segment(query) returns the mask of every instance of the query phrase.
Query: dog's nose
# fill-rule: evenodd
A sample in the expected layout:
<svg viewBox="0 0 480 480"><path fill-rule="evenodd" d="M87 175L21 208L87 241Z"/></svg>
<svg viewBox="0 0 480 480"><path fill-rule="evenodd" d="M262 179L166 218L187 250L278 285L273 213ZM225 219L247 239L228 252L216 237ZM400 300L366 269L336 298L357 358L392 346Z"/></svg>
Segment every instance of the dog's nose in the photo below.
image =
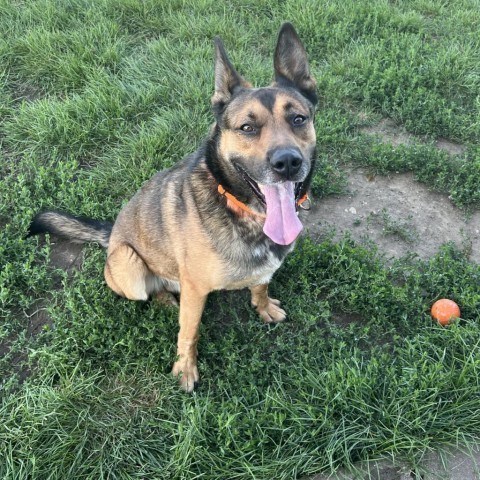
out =
<svg viewBox="0 0 480 480"><path fill-rule="evenodd" d="M270 156L270 163L274 170L288 180L295 176L298 172L302 164L303 159L301 153L294 149L280 149L274 151Z"/></svg>

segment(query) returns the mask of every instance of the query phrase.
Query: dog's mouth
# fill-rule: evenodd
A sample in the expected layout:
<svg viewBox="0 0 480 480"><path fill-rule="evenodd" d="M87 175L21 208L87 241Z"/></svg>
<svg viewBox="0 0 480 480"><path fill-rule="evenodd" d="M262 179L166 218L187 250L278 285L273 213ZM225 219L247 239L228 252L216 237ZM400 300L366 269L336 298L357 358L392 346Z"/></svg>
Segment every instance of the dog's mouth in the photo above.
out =
<svg viewBox="0 0 480 480"><path fill-rule="evenodd" d="M235 165L235 166L237 170L240 174L246 183L248 184L252 191L260 202L265 206L266 206L266 201L265 197L260 188L258 183L250 176L247 173L243 168L236 164Z"/></svg>
<svg viewBox="0 0 480 480"><path fill-rule="evenodd" d="M263 232L274 242L281 245L288 245L294 242L303 228L303 226L298 217L296 208L297 198L300 193L302 184L291 181L286 181L270 185L259 183L254 180L244 169L236 165L237 170L259 200L266 207L266 218L263 228Z"/></svg>

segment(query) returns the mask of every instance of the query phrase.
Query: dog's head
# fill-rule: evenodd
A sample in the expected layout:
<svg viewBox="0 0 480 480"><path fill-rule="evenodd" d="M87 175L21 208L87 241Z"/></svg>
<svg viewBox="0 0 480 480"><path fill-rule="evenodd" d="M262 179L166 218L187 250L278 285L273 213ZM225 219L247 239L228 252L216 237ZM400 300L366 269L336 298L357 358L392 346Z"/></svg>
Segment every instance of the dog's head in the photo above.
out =
<svg viewBox="0 0 480 480"><path fill-rule="evenodd" d="M220 39L216 38L215 91L211 101L216 121L217 151L225 168L236 174L246 186L265 202L267 213L267 223L276 216L273 212L283 215L292 202L295 209L295 196L307 190L313 165L316 139L313 122L315 105L317 101L315 80L311 76L305 49L291 23L285 23L280 30L274 57L275 80L269 87L253 88L235 69L229 60ZM289 225L287 220L282 233L270 237L277 243L291 243L292 232L288 233Z"/></svg>

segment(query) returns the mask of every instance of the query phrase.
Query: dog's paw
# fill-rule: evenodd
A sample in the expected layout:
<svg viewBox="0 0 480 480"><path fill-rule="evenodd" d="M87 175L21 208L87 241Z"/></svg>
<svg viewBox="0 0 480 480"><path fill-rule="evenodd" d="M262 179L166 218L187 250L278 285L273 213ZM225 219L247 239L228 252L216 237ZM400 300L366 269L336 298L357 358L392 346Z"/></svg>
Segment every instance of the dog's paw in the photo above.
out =
<svg viewBox="0 0 480 480"><path fill-rule="evenodd" d="M159 303L164 305L171 306L179 307L179 303L177 299L174 294L165 290L160 290L162 291L157 292L154 297L155 301Z"/></svg>
<svg viewBox="0 0 480 480"><path fill-rule="evenodd" d="M173 365L172 374L179 379L180 386L185 392L190 393L196 388L199 380L199 375L197 366L195 362L190 359L183 360L179 360Z"/></svg>
<svg viewBox="0 0 480 480"><path fill-rule="evenodd" d="M283 321L286 319L286 313L280 306L280 301L272 298L268 298L268 302L264 305L260 306L253 305L256 309L258 313L265 323L275 323Z"/></svg>

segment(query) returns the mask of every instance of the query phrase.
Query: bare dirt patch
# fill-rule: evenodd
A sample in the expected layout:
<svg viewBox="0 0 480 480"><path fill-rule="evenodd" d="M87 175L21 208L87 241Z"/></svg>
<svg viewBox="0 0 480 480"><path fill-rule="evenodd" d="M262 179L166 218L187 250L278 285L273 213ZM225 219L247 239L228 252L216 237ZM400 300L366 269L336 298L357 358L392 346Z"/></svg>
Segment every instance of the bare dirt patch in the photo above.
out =
<svg viewBox="0 0 480 480"><path fill-rule="evenodd" d="M43 97L44 93L37 87L35 87L31 84L18 82L12 90L11 95L15 102L21 103L25 101L28 102L33 102Z"/></svg>
<svg viewBox="0 0 480 480"><path fill-rule="evenodd" d="M428 142L428 138L413 135L407 132L403 127L396 124L392 119L384 118L377 125L363 128L361 132L369 135L373 135L379 138L383 143L387 143L394 146L403 145L409 145L422 144ZM466 148L465 146L440 137L433 143L436 147L443 150L452 155L459 155L465 152Z"/></svg>
<svg viewBox="0 0 480 480"><path fill-rule="evenodd" d="M365 243L374 242L387 257L400 257L413 252L423 259L433 256L442 244L452 242L469 254L472 261L480 263L480 212L467 213L455 207L445 195L430 191L427 187L415 181L413 174L397 174L386 177L382 176L372 177L365 169L348 169L348 193L344 196L324 198L316 202L306 222L309 233L319 239L334 228L337 237L348 231L354 240Z"/></svg>
<svg viewBox="0 0 480 480"><path fill-rule="evenodd" d="M421 142L419 138L409 133L403 128L397 125L392 119L384 118L376 125L362 128L361 132L369 135L376 136L383 142L396 146L401 145L409 145Z"/></svg>
<svg viewBox="0 0 480 480"><path fill-rule="evenodd" d="M52 244L49 265L52 267L59 268L69 272L73 269L81 267L81 254L83 245L74 243L64 240L58 239Z"/></svg>

